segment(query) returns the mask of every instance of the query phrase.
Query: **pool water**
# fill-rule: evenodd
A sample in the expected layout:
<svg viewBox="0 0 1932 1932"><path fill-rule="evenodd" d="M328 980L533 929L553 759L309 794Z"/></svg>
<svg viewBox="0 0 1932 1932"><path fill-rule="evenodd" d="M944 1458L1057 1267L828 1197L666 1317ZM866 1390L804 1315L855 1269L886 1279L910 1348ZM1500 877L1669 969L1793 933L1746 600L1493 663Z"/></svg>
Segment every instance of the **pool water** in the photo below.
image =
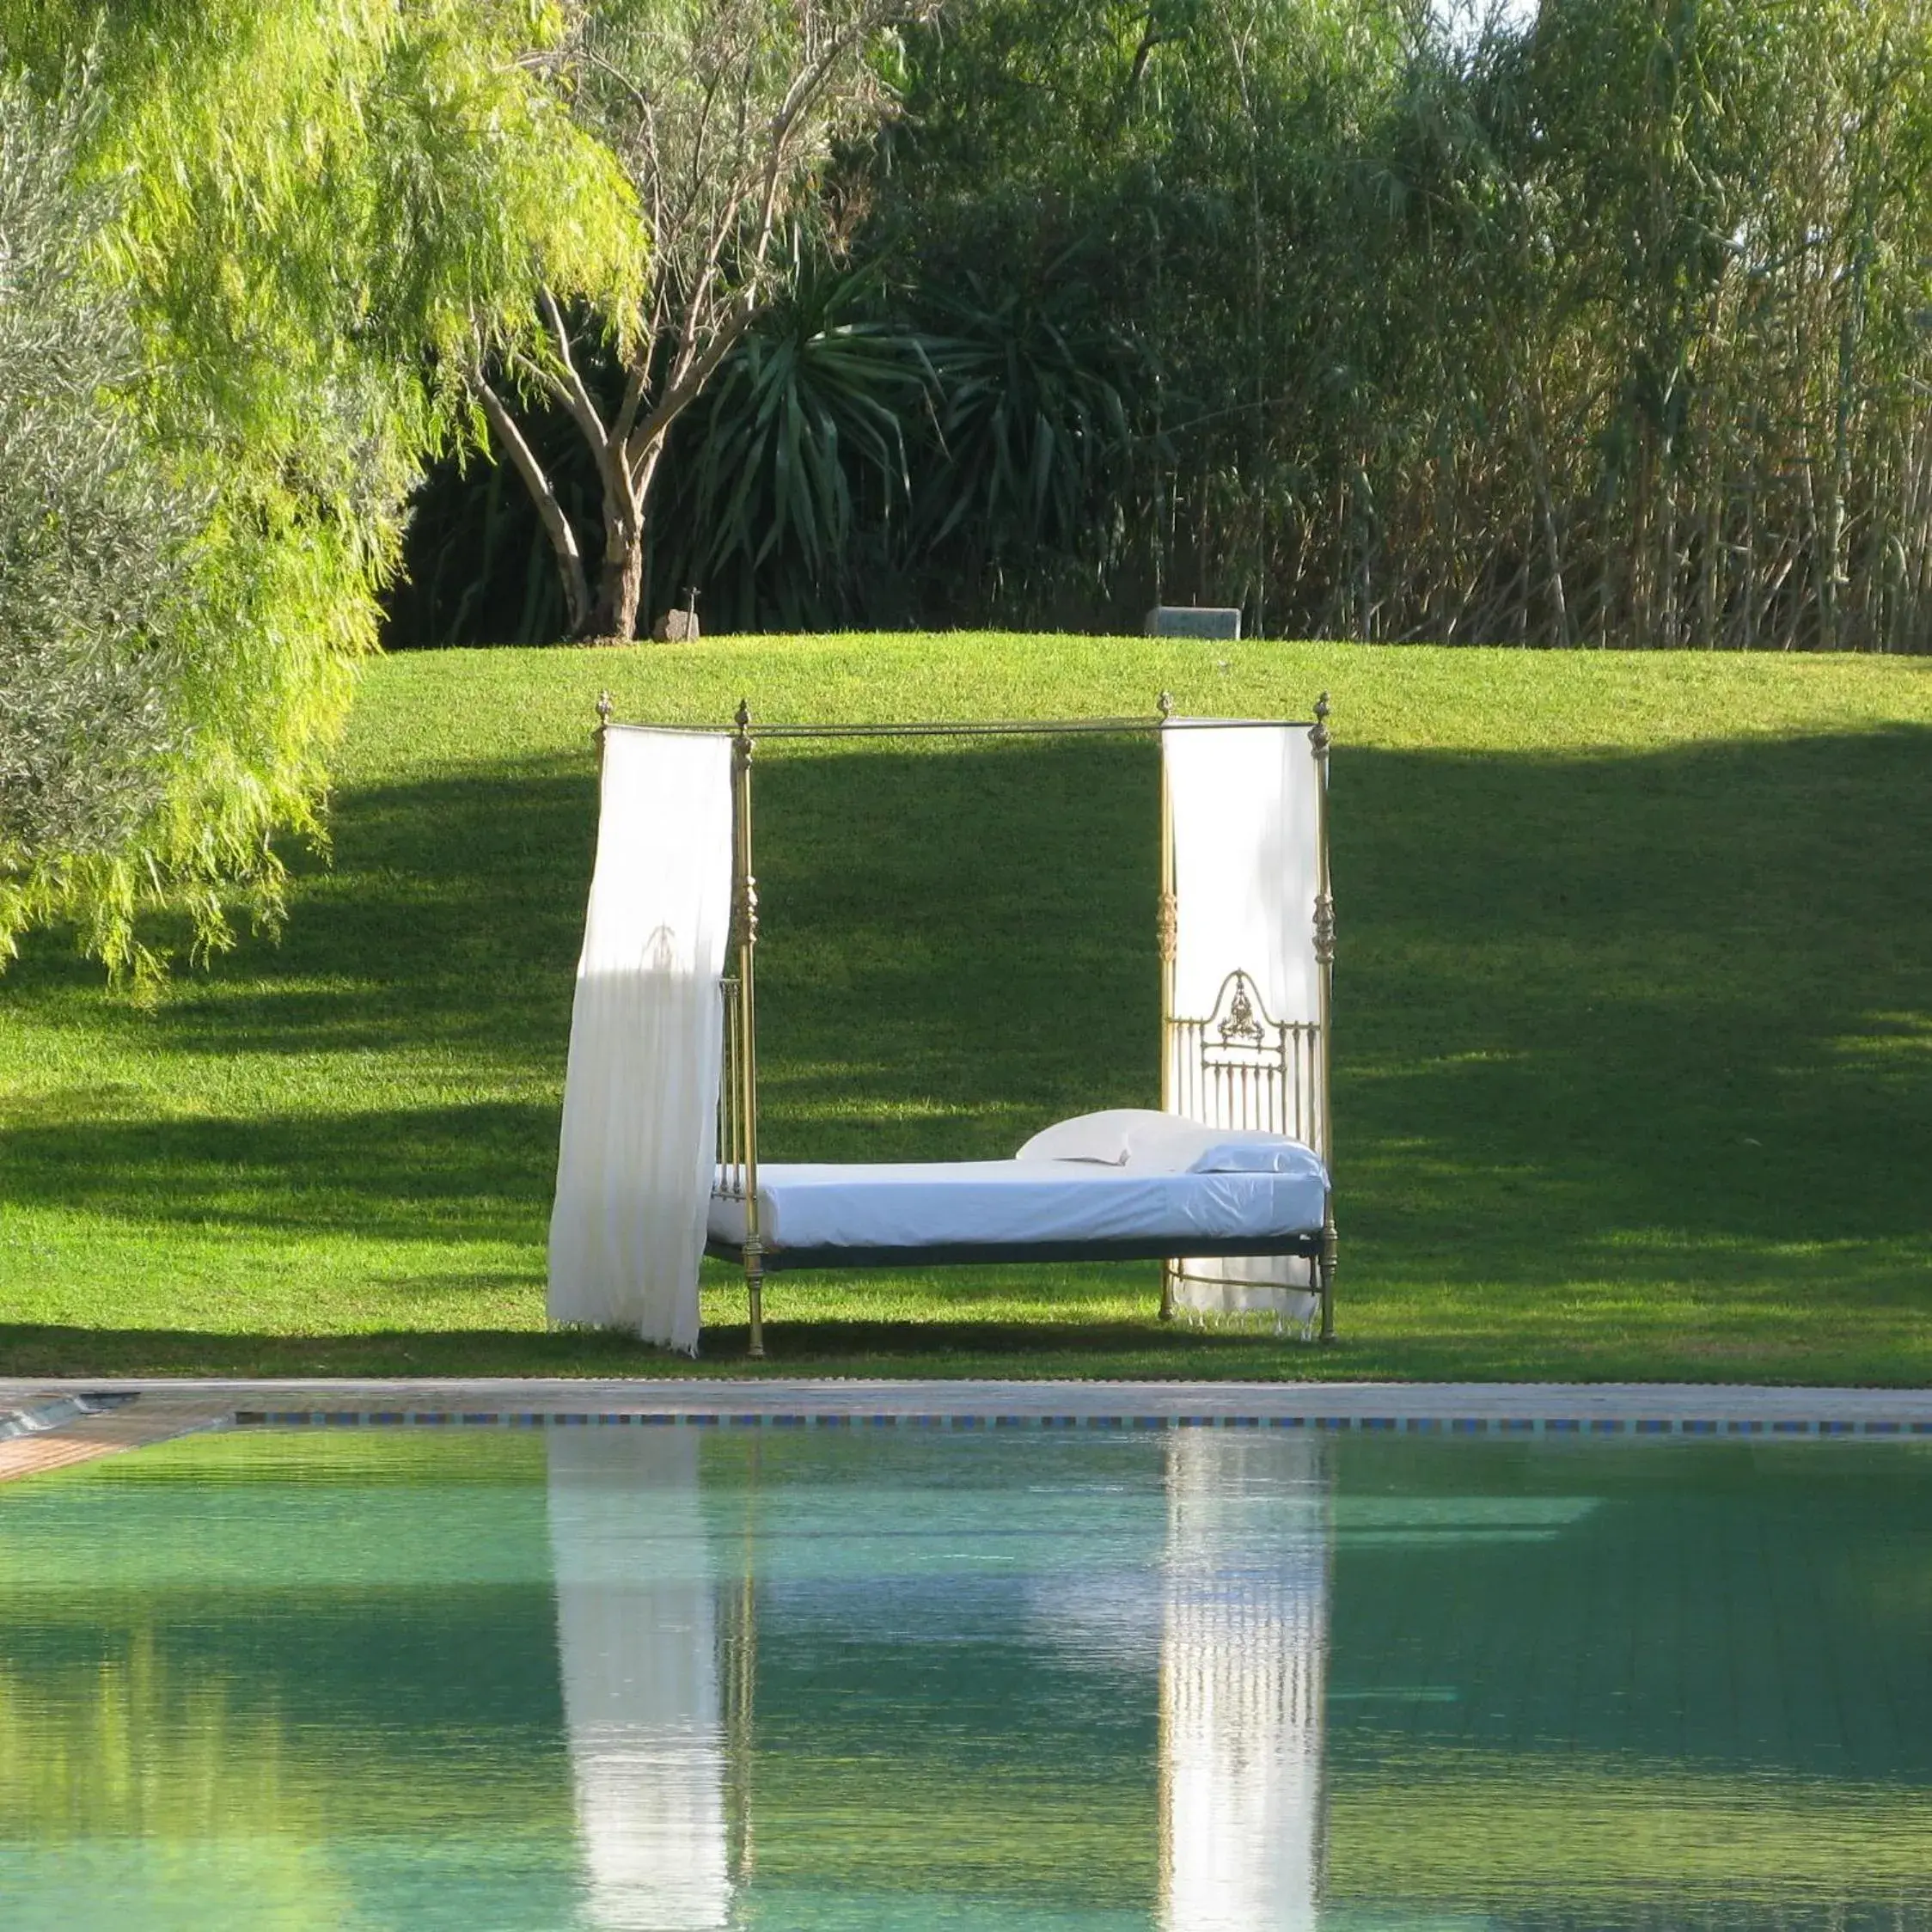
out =
<svg viewBox="0 0 1932 1932"><path fill-rule="evenodd" d="M242 1432L184 1441L0 1488L0 1927L8 1932L396 1927L488 1932L682 1932L724 1927L965 1932L1651 1927L1932 1929L1932 1461L1915 1445L1428 1443L1224 1429L1148 1433L600 1428L540 1431Z"/></svg>

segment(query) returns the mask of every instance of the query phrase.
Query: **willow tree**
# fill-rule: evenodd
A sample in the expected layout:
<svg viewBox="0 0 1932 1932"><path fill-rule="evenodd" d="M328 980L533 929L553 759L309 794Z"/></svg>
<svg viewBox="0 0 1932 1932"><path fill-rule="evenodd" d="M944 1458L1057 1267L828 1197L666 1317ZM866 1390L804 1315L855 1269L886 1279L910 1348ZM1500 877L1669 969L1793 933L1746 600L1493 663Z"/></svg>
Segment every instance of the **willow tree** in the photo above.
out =
<svg viewBox="0 0 1932 1932"><path fill-rule="evenodd" d="M117 971L157 967L166 915L185 916L202 948L226 944L235 909L272 922L282 902L281 836L321 834L327 752L345 714L357 663L376 645L378 592L394 569L408 495L427 454L462 437L473 410L461 372L536 339L539 289L621 303L633 297L643 243L622 173L556 98L546 62L570 26L561 9L499 0L131 0L107 10L44 0L0 0L0 54L76 139L66 171L72 192L106 211L64 271L120 316L125 330L76 336L66 394L106 504L162 490L194 510L169 574L168 650L141 648L144 567L99 558L120 600L81 587L63 634L66 660L119 676L138 657L155 731L140 755L114 760L119 789L88 821L9 824L0 848L0 950L32 922L77 916L88 946Z"/></svg>
<svg viewBox="0 0 1932 1932"><path fill-rule="evenodd" d="M824 174L837 145L875 128L890 105L882 46L896 24L936 13L938 0L590 0L556 64L567 76L580 122L623 167L648 230L651 246L634 299L600 312L618 364L614 395L602 395L573 338L566 288L546 287L541 300L548 332L541 345L516 345L497 362L511 375L510 393L492 381L489 357L476 358L471 378L498 440L531 494L556 557L572 633L631 638L636 631L651 497L673 425L705 389L779 283L786 230L824 211ZM602 502L601 560L593 596L584 544L517 418L518 398L551 401L566 413L593 456Z"/></svg>

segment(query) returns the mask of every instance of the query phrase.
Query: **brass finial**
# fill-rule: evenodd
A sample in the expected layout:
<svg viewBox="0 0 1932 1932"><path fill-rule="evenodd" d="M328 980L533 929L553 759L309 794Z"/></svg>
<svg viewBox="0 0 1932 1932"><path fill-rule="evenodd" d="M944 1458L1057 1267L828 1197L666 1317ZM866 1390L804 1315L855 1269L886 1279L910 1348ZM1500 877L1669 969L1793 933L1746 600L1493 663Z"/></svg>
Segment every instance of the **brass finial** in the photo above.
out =
<svg viewBox="0 0 1932 1932"><path fill-rule="evenodd" d="M748 733L751 722L751 715L747 698L742 696L735 713L735 724L740 734Z"/></svg>
<svg viewBox="0 0 1932 1932"><path fill-rule="evenodd" d="M1330 703L1329 693L1324 692L1319 695L1315 706L1315 722L1311 732L1311 748L1317 758L1325 760L1330 748L1330 736L1328 727Z"/></svg>
<svg viewBox="0 0 1932 1932"><path fill-rule="evenodd" d="M1157 702L1157 708L1163 723L1171 720L1174 712L1175 702L1171 692L1164 690L1159 694Z"/></svg>
<svg viewBox="0 0 1932 1932"><path fill-rule="evenodd" d="M614 704L611 695L608 690L601 692L596 704L596 709L599 722L599 729L608 728L614 714Z"/></svg>

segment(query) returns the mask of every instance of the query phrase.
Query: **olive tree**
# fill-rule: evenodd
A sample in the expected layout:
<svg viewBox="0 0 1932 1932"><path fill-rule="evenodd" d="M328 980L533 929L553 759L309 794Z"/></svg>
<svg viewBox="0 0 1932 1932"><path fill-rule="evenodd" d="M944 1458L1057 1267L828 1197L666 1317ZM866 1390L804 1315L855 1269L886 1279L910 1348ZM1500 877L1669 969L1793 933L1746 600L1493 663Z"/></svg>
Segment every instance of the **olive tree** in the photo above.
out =
<svg viewBox="0 0 1932 1932"><path fill-rule="evenodd" d="M41 107L17 80L0 80L0 945L34 914L71 901L128 845L160 804L170 761L182 751L186 728L174 699L193 636L195 544L206 535L210 494L175 475L146 437L131 400L142 369L141 344L125 298L104 285L91 258L114 211L105 192L80 188L71 175L81 121L74 105Z"/></svg>

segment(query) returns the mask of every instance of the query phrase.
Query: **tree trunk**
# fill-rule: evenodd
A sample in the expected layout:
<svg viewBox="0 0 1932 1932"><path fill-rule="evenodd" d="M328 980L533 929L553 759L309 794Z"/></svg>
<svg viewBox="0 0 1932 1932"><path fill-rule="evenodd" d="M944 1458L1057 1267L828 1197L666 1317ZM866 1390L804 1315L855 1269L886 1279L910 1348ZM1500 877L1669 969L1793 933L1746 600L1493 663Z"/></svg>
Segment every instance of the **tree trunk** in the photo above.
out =
<svg viewBox="0 0 1932 1932"><path fill-rule="evenodd" d="M602 451L604 483L604 548L596 601L584 634L629 640L635 639L644 578L644 552L648 504L664 443L661 430L633 462L614 439Z"/></svg>
<svg viewBox="0 0 1932 1932"><path fill-rule="evenodd" d="M605 551L600 572L596 600L585 631L589 636L614 638L627 641L635 639L642 578L643 530L641 525L623 526L607 525Z"/></svg>

